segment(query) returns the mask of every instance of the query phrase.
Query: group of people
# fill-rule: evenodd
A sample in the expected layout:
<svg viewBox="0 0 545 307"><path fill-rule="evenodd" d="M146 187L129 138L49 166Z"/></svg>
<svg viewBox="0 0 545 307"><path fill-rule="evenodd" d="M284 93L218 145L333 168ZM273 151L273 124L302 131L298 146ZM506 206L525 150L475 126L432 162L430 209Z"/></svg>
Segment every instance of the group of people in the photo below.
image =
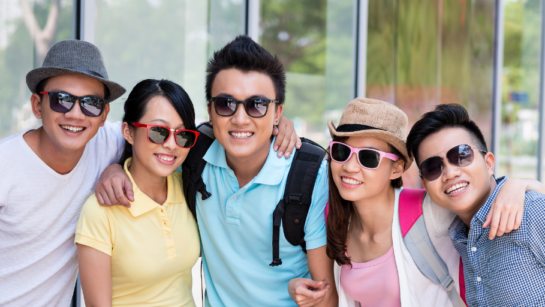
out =
<svg viewBox="0 0 545 307"><path fill-rule="evenodd" d="M52 46L42 66L27 73L33 113L43 122L38 129L25 131L0 141L0 254L0 306L69 306L79 272L86 306L194 306L199 297L193 297L191 269L202 256L206 306L545 306L545 186L535 180L495 178L495 156L489 151L481 131L461 105L440 105L426 114L407 132L408 120L404 112L390 103L358 97L347 105L337 126L330 120L328 126L332 140L322 156L305 151L310 145L318 153L323 149L296 136L292 122L282 116L286 84L284 67L278 59L247 36L240 36L212 55L208 63L205 88L209 122L197 128L192 101L181 86L171 81L147 79L137 83L126 98L122 123L108 123L109 103L122 96L126 89L109 79L100 51L91 43L74 40L62 41ZM402 175L415 162L425 190L403 189ZM204 163L201 171L187 175L190 160ZM198 193L189 193L188 177L198 183ZM300 230L304 232L295 244L292 235ZM210 145L199 142L210 137ZM200 151L203 155L188 159ZM299 188L304 194L292 193Z"/></svg>

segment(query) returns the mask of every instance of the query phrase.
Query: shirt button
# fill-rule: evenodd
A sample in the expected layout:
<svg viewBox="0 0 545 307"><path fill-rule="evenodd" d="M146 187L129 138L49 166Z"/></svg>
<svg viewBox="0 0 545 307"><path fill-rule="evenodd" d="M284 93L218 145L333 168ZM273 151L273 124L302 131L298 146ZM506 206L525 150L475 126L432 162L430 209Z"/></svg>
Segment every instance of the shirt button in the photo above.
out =
<svg viewBox="0 0 545 307"><path fill-rule="evenodd" d="M476 247L472 247L471 250L473 252L474 252L478 249Z"/></svg>
<svg viewBox="0 0 545 307"><path fill-rule="evenodd" d="M165 211L169 211L169 207L164 208L167 210Z"/></svg>
<svg viewBox="0 0 545 307"><path fill-rule="evenodd" d="M236 201L237 197L235 196L233 196L232 199L232 201Z"/></svg>
<svg viewBox="0 0 545 307"><path fill-rule="evenodd" d="M477 277L477 281L480 282L482 281L482 278L481 277Z"/></svg>
<svg viewBox="0 0 545 307"><path fill-rule="evenodd" d="M167 236L167 239L170 240L171 238L171 236Z"/></svg>

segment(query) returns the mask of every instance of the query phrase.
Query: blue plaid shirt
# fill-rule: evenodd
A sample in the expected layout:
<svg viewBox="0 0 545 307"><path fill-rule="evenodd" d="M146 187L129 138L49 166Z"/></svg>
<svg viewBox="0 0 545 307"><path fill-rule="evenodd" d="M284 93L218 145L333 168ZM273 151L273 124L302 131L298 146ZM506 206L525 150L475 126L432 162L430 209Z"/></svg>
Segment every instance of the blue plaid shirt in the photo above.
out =
<svg viewBox="0 0 545 307"><path fill-rule="evenodd" d="M469 231L466 226L459 217L454 220L449 229L455 247L462 257L466 290L466 300L469 306L545 306L545 195L537 192L526 192L522 222L519 229L492 240L488 239L490 227L483 230L482 226L495 198L507 179L503 177L497 180L497 185L490 197L472 219Z"/></svg>

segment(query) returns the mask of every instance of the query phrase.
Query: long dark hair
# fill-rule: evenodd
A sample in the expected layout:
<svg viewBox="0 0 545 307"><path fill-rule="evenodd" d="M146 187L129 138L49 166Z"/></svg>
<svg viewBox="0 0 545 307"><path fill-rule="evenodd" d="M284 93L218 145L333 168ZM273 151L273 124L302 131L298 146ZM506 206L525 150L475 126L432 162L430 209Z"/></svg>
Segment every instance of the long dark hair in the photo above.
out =
<svg viewBox="0 0 545 307"><path fill-rule="evenodd" d="M183 121L185 129L195 130L195 114L193 104L187 93L180 85L168 80L163 80L147 79L138 83L131 91L124 105L124 111L123 122L131 123L138 122L146 114L148 102L154 97L161 96L167 99L172 105ZM132 145L126 141L123 153L119 162L123 165L124 161L133 156Z"/></svg>
<svg viewBox="0 0 545 307"><path fill-rule="evenodd" d="M346 241L347 243L348 228L350 217L355 215L356 213L351 201L348 201L342 198L336 185L335 184L331 170L331 154L327 158L330 165L328 170L329 184L329 210L327 218L327 225L326 229L327 233L327 244L326 251L329 258L334 260L340 265L351 265L350 259L346 254L347 248ZM403 186L402 178L400 177L389 182L393 188L399 188ZM390 145L390 152L401 157L403 156L394 147ZM333 137L333 141L344 142L349 138L347 137Z"/></svg>

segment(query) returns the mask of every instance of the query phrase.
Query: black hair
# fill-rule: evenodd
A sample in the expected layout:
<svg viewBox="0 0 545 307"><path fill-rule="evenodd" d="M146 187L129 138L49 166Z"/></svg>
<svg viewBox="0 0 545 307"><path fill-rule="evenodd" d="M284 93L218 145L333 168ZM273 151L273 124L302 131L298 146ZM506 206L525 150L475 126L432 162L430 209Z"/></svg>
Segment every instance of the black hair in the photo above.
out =
<svg viewBox="0 0 545 307"><path fill-rule="evenodd" d="M40 98L43 98L43 94L40 94L40 92L44 91L45 87L46 86L48 81L51 78L47 78L42 80L37 84L36 88L36 92L34 92L40 96ZM104 89L104 99L106 99L107 100L110 95L110 92L108 87L103 83L102 82Z"/></svg>
<svg viewBox="0 0 545 307"><path fill-rule="evenodd" d="M138 122L146 114L148 102L153 98L159 96L166 98L172 105L181 118L185 129L192 130L196 130L195 123L195 114L193 104L189 96L181 86L169 80L162 80L146 79L135 85L124 104L124 111L123 122L132 123ZM120 164L124 163L126 159L132 157L132 145L126 141L124 150L120 160Z"/></svg>
<svg viewBox="0 0 545 307"><path fill-rule="evenodd" d="M222 70L234 68L245 72L252 71L263 73L270 77L274 85L276 97L280 104L283 104L285 100L285 88L286 84L285 71L284 67L280 60L254 41L249 37L244 35L240 35L221 49L215 52L207 64L206 87L206 96L207 102L210 102L213 83L217 74Z"/></svg>
<svg viewBox="0 0 545 307"><path fill-rule="evenodd" d="M465 108L458 104L442 104L436 106L435 110L425 113L414 125L409 133L406 144L408 153L414 157L417 164L419 160L418 151L420 144L430 135L436 133L445 128L461 128L466 130L470 135L476 146L481 150L488 151L487 148L486 142L481 131L474 121L470 119L468 112Z"/></svg>

